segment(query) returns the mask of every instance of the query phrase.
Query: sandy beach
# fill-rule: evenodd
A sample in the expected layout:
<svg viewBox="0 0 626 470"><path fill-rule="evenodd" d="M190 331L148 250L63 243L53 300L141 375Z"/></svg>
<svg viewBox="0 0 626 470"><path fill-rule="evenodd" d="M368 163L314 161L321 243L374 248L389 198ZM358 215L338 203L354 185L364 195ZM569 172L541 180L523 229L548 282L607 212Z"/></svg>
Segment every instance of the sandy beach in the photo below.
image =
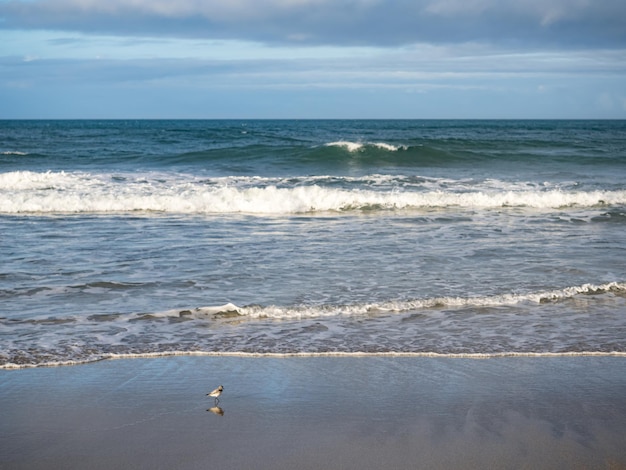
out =
<svg viewBox="0 0 626 470"><path fill-rule="evenodd" d="M378 357L183 357L111 360L87 365L0 371L0 469L170 469L309 469L450 468L615 469L626 468L626 361L620 357L510 357L489 359ZM222 383L225 389L218 406L205 394Z"/></svg>

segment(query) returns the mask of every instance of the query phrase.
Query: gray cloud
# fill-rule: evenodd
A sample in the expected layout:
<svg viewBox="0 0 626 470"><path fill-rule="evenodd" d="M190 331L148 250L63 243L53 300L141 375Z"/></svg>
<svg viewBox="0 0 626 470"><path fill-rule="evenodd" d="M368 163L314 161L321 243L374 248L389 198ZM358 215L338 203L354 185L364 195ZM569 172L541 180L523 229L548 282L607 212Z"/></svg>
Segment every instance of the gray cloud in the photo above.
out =
<svg viewBox="0 0 626 470"><path fill-rule="evenodd" d="M249 40L272 44L394 46L424 42L446 44L472 41L511 45L530 45L534 47L623 47L626 42L626 2L619 0L309 0L166 0L8 0L0 1L0 28L21 29L46 29L140 36L162 36Z"/></svg>
<svg viewBox="0 0 626 470"><path fill-rule="evenodd" d="M446 47L417 48L376 54L365 57L254 59L205 59L183 58L119 59L48 59L17 57L0 57L0 85L8 82L17 83L27 77L29 83L46 84L76 82L98 86L155 85L174 84L178 86L204 88L260 88L301 89L307 88L360 89L401 89L414 90L438 87L497 86L530 80L565 82L582 77L622 82L621 78L626 74L626 55L620 50L573 51L564 61L558 52L530 53L497 50L475 46L465 46L453 53Z"/></svg>

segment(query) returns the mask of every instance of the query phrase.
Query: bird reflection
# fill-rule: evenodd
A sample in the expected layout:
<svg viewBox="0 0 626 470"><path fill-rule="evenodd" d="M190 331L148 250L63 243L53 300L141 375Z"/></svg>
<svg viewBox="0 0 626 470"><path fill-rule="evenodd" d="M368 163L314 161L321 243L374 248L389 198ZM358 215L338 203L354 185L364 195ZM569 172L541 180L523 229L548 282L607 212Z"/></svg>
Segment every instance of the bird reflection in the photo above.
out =
<svg viewBox="0 0 626 470"><path fill-rule="evenodd" d="M220 416L222 416L224 415L224 411L221 407L217 406L215 406L208 409L206 410Z"/></svg>

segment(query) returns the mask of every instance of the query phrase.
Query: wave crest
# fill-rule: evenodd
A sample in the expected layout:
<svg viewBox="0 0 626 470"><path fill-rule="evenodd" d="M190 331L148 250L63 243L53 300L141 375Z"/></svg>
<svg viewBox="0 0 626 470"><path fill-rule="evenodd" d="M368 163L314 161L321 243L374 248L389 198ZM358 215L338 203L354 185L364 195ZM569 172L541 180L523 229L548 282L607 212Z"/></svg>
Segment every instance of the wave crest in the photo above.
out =
<svg viewBox="0 0 626 470"><path fill-rule="evenodd" d="M598 295L612 293L619 295L626 295L626 282L612 282L600 285L588 284L555 290L516 294L511 293L489 296L465 297L437 297L404 301L390 301L382 303L372 303L338 306L286 307L271 306L265 307L255 306L238 308L238 314L254 318L293 319L331 316L340 315L360 315L382 313L402 313L416 310L435 309L450 307L497 307L529 302L540 304L563 301L581 295Z"/></svg>
<svg viewBox="0 0 626 470"><path fill-rule="evenodd" d="M395 313L403 313L418 310L473 307L478 308L508 306L527 302L539 304L554 303L564 301L580 295L599 295L611 293L618 295L626 295L626 282L613 282L599 285L593 284L585 284L561 289L520 294L509 293L490 296L462 297L438 297L400 301L391 301L380 303L367 303L347 305L285 306L272 305L268 306L253 305L240 307L230 303L219 306L208 306L182 310L178 309L151 314L149 318L184 317L190 319L204 319L237 318L289 320L330 317L341 315L361 315Z"/></svg>
<svg viewBox="0 0 626 470"><path fill-rule="evenodd" d="M0 355L0 368L10 368L81 363L117 357L142 357L183 354L221 355L227 354L279 355L390 354L455 356L469 354L480 358L493 355L596 354L624 354L624 345L618 331L623 319L619 312L626 299L626 281L598 285L590 284L536 292L473 297L443 297L347 305L289 306L238 306L230 304L148 313L108 313L54 318L0 319L0 327L5 333ZM582 295L599 296L596 300L611 311L617 306L617 312L597 317L583 309L571 309L569 305L548 307L558 316L550 321L546 315L533 315L532 310L543 310L542 304L557 304ZM498 335L500 329L517 328L521 321L531 330L542 334ZM593 334L581 342L579 328L588 328ZM458 318L468 319L461 330L458 326ZM360 332L351 331L353 323L358 321ZM538 304L511 308L501 308L517 304ZM72 332L72 342L67 341L68 330ZM543 338L547 326L550 335ZM585 313L582 318L576 311ZM348 330L355 334L343 334Z"/></svg>
<svg viewBox="0 0 626 470"><path fill-rule="evenodd" d="M588 207L626 204L626 190L583 190L537 187L528 188L518 184L487 181L481 182L464 182L400 176L374 175L360 178L338 177L315 177L269 178L256 177L200 179L186 175L166 176L144 176L97 175L78 173L40 173L25 171L0 174L0 213L116 213L144 211L149 212L208 214L244 213L251 214L293 214L302 213L445 208L484 208L520 207L542 209L556 209L566 207Z"/></svg>
<svg viewBox="0 0 626 470"><path fill-rule="evenodd" d="M368 148L372 148L384 150L391 152L395 152L399 150L404 150L408 147L404 146L398 146L382 142L363 142L341 141L336 141L325 144L326 147L339 147L345 149L350 152L353 153L364 150Z"/></svg>

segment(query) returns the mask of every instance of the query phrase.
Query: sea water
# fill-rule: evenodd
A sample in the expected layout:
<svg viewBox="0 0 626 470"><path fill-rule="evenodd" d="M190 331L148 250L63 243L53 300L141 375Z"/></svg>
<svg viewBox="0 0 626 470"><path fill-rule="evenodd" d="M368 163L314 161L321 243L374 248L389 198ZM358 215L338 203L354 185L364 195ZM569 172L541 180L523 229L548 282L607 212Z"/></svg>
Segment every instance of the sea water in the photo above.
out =
<svg viewBox="0 0 626 470"><path fill-rule="evenodd" d="M0 121L0 368L88 362L110 357L179 354L414 354L472 355L545 354L626 354L626 121L351 121Z"/></svg>

